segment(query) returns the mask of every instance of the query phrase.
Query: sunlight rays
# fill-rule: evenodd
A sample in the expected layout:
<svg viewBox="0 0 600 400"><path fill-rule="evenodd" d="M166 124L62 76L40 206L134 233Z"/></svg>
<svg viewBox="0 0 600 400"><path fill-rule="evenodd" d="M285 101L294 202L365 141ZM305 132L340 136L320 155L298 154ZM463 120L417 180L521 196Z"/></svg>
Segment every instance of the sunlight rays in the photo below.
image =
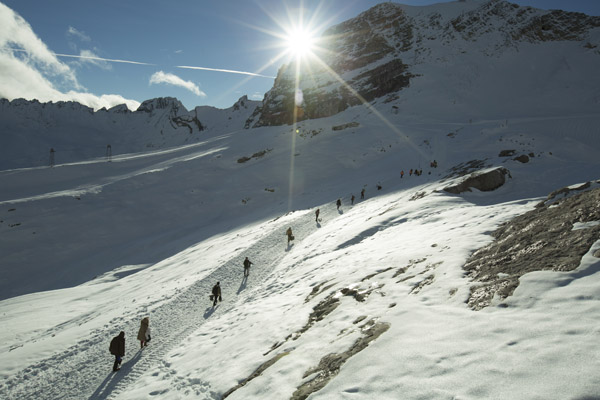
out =
<svg viewBox="0 0 600 400"><path fill-rule="evenodd" d="M427 159L428 155L412 142L409 137L391 122L327 64L327 60L336 56L336 52L328 47L327 43L342 39L337 36L323 37L321 33L334 22L337 16L334 12L329 18L324 18L324 1L319 1L315 9L311 10L309 15L301 0L298 9L291 10L285 5L286 14L282 17L274 15L272 11L261 7L262 11L277 25L278 30L271 30L261 27L257 27L244 23L249 27L273 37L275 41L271 47L278 49L278 55L263 66L258 73L277 62L283 60L288 68L294 68L289 71L293 80L293 92L292 129L290 152L288 196L288 209L292 209L295 186L295 179L297 171L295 171L296 136L299 121L304 119L304 98L301 83L311 79L314 86L318 86L317 79L319 74L324 74L337 82L380 120L388 128L408 145L419 157Z"/></svg>

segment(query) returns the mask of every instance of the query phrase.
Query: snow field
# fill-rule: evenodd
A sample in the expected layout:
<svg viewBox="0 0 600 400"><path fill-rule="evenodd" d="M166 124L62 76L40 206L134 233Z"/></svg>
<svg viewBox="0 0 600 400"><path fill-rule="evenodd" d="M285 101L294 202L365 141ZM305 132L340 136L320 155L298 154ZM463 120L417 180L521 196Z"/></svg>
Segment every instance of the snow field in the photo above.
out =
<svg viewBox="0 0 600 400"><path fill-rule="evenodd" d="M364 324L371 319L390 324L390 329L340 367L340 373L310 398L539 398L575 398L595 395L598 312L597 258L585 257L579 270L566 274L532 274L502 306L474 312L465 307L470 282L463 275L462 266L471 252L491 241L489 234L502 222L531 209L547 192L597 177L597 159L590 155L600 147L593 130L599 117L543 118L480 121L472 124L421 122L410 119L398 131L411 134L407 139L390 130L372 114L364 113L361 127L336 133L325 131L311 139L297 137L293 146L286 128L258 128L252 136L236 134L208 143L104 165L84 164L54 168L55 186L19 186L19 182L43 171L3 171L5 208L1 217L24 223L15 229L1 225L3 237L27 249L36 248L48 232L64 254L64 265L44 256L51 251L8 253L22 267L29 285L40 285L51 274L61 274L63 288L4 299L0 304L0 322L3 326L0 395L9 399L46 398L217 398L248 377L268 359L286 353L260 375L232 393L230 398L289 398L299 385L315 376L302 376L328 354L345 352L362 334ZM509 168L512 178L492 193L474 192L455 197L441 191L449 182L439 182L451 166L474 159ZM120 374L112 374L108 343L122 328L126 332L127 352ZM314 308L331 294L340 300L337 308L299 335ZM139 352L135 338L142 317L149 316L154 339L149 347ZM425 172L428 158L436 158L442 167L420 177L399 178L399 170L413 168L420 161ZM527 165L497 156L499 150L510 149L537 154ZM207 294L218 279L222 283L224 301L212 311ZM305 130L341 124L354 110L324 121L306 121ZM261 159L238 165L235 160L272 146L274 150ZM90 187L112 181L78 199L71 197L71 188ZM255 263L246 282L242 280L242 260L246 255ZM66 269L95 273L83 284ZM364 303L340 292L345 287L366 295ZM291 225L297 240L288 249L284 232ZM352 145L344 149L337 141L352 134ZM321 208L321 224L314 221L314 208ZM339 213L333 205L338 196L344 201ZM366 201L360 201L360 188L367 186ZM306 301L314 287L321 287L317 295ZM355 206L348 205L351 192L357 197ZM30 234L34 218L38 234ZM376 191L375 182L381 182L384 190ZM290 158L297 169L290 175ZM287 186L291 175L296 185ZM57 190L61 196L46 196Z"/></svg>

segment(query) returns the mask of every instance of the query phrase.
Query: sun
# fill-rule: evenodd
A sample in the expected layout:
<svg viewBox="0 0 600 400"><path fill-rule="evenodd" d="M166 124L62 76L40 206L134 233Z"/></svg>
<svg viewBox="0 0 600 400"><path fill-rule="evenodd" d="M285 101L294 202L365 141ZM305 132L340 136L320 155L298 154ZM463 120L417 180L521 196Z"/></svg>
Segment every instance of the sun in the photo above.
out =
<svg viewBox="0 0 600 400"><path fill-rule="evenodd" d="M304 58L312 54L315 43L315 35L308 30L299 28L287 32L285 39L285 45L288 53L297 58Z"/></svg>

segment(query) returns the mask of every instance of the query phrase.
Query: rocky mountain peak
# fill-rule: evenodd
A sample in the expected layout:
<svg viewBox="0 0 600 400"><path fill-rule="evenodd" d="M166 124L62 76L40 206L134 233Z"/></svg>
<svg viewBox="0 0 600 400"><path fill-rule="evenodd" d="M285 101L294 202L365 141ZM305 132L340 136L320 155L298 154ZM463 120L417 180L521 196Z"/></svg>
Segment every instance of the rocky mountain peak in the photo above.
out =
<svg viewBox="0 0 600 400"><path fill-rule="evenodd" d="M127 113L131 112L128 108L126 104L121 104L108 109L108 112L117 113Z"/></svg>
<svg viewBox="0 0 600 400"><path fill-rule="evenodd" d="M485 70L495 63L491 60L508 51L513 52L525 45L561 41L582 42L573 45L595 50L600 44L600 34L591 32L600 26L600 18L578 13L557 10L547 11L517 5L504 0L491 0L485 1L465 0L420 7L382 3L349 20L332 27L323 34L319 46L327 50L320 55L323 62L299 67L300 73L298 86L295 77L297 69L295 65L284 65L279 71L273 87L265 96L263 103L247 121L246 127L290 124L294 119L298 121L331 116L352 106L382 98L382 102L390 102L400 98L399 92L408 87L414 79L423 76L425 80L433 78L424 75L422 66L437 65L441 62L456 68L463 63L464 54L476 54L483 57L476 69ZM302 91L303 104L296 104L296 90ZM498 75L493 79L506 79L510 81L511 77Z"/></svg>
<svg viewBox="0 0 600 400"><path fill-rule="evenodd" d="M499 33L509 41L516 42L522 41L533 42L556 41L576 41L583 40L590 29L600 27L600 17L590 16L581 13L558 10L544 11L527 6L523 7L504 0L490 0L479 7L450 20L450 28L464 39L475 40L485 34L494 33Z"/></svg>
<svg viewBox="0 0 600 400"><path fill-rule="evenodd" d="M171 110L173 114L177 115L180 111L186 114L188 111L178 99L171 97L161 97L144 101L138 108L136 111L150 113L156 110Z"/></svg>
<svg viewBox="0 0 600 400"><path fill-rule="evenodd" d="M233 106L233 110L236 111L242 109L247 109L249 103L247 95L245 95L238 99L238 100Z"/></svg>

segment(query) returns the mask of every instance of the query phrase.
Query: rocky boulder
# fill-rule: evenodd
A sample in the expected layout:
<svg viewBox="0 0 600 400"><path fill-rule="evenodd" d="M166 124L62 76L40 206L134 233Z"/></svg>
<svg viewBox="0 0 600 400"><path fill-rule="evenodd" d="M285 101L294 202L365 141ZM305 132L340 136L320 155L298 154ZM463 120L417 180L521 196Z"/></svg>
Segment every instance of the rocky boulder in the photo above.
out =
<svg viewBox="0 0 600 400"><path fill-rule="evenodd" d="M443 190L450 193L458 194L469 191L473 188L483 191L492 191L500 187L505 183L507 174L510 178L510 172L505 167L497 167L492 169L482 171L478 171L471 174L458 183L445 187Z"/></svg>

